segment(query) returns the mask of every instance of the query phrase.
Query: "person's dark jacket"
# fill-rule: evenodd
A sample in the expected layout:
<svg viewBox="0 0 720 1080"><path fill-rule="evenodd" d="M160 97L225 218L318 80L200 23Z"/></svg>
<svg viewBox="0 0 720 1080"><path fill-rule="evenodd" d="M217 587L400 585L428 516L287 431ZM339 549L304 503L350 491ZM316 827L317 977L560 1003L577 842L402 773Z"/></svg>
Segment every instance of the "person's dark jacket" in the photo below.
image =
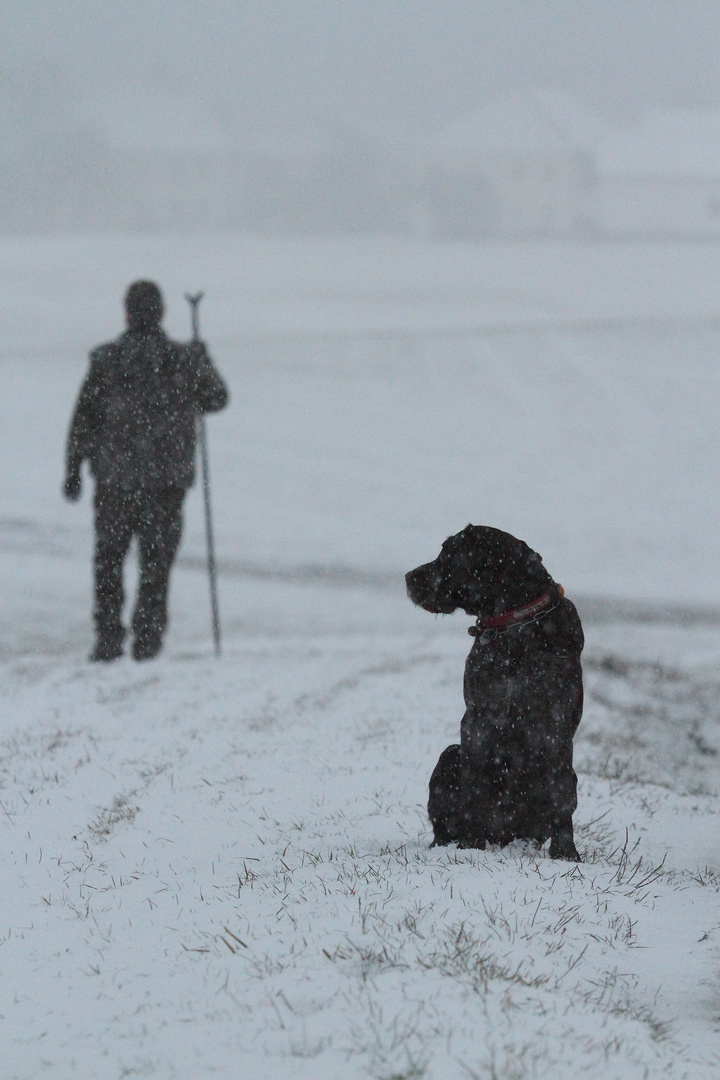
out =
<svg viewBox="0 0 720 1080"><path fill-rule="evenodd" d="M228 391L201 342L184 345L171 341L159 326L148 330L128 330L115 341L98 347L90 353L90 369L81 389L69 431L66 462L66 487L79 489L80 465L87 458L97 483L127 489L189 488L195 480L195 415L222 409L228 401Z"/></svg>

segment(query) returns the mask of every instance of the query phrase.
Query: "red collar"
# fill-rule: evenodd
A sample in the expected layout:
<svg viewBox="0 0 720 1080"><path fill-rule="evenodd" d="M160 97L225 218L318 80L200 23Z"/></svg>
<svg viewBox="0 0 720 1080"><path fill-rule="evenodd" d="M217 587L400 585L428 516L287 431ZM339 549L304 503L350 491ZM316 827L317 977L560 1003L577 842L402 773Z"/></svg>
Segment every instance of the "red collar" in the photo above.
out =
<svg viewBox="0 0 720 1080"><path fill-rule="evenodd" d="M529 603L519 607L505 611L499 615L484 619L479 616L475 625L467 630L471 636L478 636L485 644L492 640L500 633L505 632L512 627L532 622L556 607L564 595L563 586L554 583L546 592Z"/></svg>

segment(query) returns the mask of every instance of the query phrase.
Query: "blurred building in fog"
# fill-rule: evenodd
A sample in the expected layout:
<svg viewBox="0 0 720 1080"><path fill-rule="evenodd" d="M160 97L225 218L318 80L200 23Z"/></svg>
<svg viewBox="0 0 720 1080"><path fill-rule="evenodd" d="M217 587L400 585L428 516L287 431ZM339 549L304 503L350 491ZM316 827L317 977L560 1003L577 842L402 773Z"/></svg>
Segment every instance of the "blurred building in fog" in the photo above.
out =
<svg viewBox="0 0 720 1080"><path fill-rule="evenodd" d="M310 123L292 131L256 129L178 96L121 97L71 113L55 107L52 84L32 101L7 98L0 107L0 232L7 234L100 230L156 232L213 229L279 234L397 233L453 242L492 239L713 238L720 232L720 110L657 112L634 128L614 129L581 104L561 94L532 89L499 98L429 136L394 138L371 131L324 129Z"/></svg>
<svg viewBox="0 0 720 1080"><path fill-rule="evenodd" d="M405 232L408 179L399 156L380 140L355 132L333 132L308 126L302 131L227 130L214 115L184 100L150 95L144 100L130 98L107 103L92 115L78 116L75 126L11 125L0 123L0 233L40 233L99 229L152 232L210 229L254 230L267 233Z"/></svg>
<svg viewBox="0 0 720 1080"><path fill-rule="evenodd" d="M670 110L651 113L639 126L608 132L597 144L596 155L601 201L600 213L604 232L611 236L698 239L720 236L720 109L708 110Z"/></svg>
<svg viewBox="0 0 720 1080"><path fill-rule="evenodd" d="M446 239L473 239L499 237L567 238L596 235L601 228L594 149L605 130L599 120L573 100L557 94L534 90L499 99L446 127L426 144L418 161L421 206L430 234Z"/></svg>

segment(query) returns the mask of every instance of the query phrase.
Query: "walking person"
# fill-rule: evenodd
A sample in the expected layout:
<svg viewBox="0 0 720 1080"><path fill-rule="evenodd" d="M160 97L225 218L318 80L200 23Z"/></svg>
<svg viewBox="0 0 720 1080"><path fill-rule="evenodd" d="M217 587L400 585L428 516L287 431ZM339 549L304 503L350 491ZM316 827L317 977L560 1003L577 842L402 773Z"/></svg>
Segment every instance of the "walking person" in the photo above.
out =
<svg viewBox="0 0 720 1080"><path fill-rule="evenodd" d="M170 340L160 326L164 309L162 295L155 282L137 281L130 285L124 298L128 329L117 339L91 351L89 371L79 394L67 439L65 497L74 502L81 496L81 463L87 458L95 481L94 617L96 640L90 660L111 661L122 655L126 632L121 617L123 602L123 564L133 536L139 537L140 581L132 622L132 654L135 660L151 659L160 651L167 622L167 602L170 570L181 539L183 499L195 476L195 418L198 413L219 411L227 404L228 390L200 340L184 345Z"/></svg>

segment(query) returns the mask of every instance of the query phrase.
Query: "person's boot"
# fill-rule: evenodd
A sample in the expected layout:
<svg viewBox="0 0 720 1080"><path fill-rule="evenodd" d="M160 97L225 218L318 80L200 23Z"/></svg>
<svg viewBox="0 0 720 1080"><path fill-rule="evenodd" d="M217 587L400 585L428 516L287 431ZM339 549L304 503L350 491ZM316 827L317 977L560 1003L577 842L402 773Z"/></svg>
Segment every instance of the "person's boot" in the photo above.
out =
<svg viewBox="0 0 720 1080"><path fill-rule="evenodd" d="M133 659L139 661L151 659L158 655L162 647L162 638L160 634L144 632L135 636L132 648Z"/></svg>
<svg viewBox="0 0 720 1080"><path fill-rule="evenodd" d="M145 584L141 583L137 604L132 621L132 630L134 638L132 649L132 656L137 661L152 659L161 651L164 633L167 623L167 610L165 605Z"/></svg>
<svg viewBox="0 0 720 1080"><path fill-rule="evenodd" d="M110 662L122 656L124 651L121 641L112 641L104 639L99 639L96 644L88 659L92 662Z"/></svg>

